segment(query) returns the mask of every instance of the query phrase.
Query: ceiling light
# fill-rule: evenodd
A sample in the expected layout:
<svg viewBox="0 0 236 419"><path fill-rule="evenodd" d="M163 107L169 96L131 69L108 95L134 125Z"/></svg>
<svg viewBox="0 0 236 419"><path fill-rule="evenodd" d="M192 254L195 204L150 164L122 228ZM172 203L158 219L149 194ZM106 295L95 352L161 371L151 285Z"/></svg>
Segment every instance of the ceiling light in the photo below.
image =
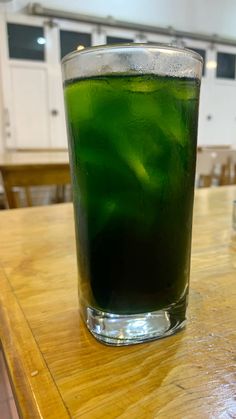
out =
<svg viewBox="0 0 236 419"><path fill-rule="evenodd" d="M44 45L46 43L46 39L44 37L41 37L37 38L37 43L40 45Z"/></svg>
<svg viewBox="0 0 236 419"><path fill-rule="evenodd" d="M78 45L77 47L77 51L80 51L84 49L85 47L82 45Z"/></svg>
<svg viewBox="0 0 236 419"><path fill-rule="evenodd" d="M212 60L210 61L209 61L206 63L206 67L209 69L215 69L217 66L217 62Z"/></svg>

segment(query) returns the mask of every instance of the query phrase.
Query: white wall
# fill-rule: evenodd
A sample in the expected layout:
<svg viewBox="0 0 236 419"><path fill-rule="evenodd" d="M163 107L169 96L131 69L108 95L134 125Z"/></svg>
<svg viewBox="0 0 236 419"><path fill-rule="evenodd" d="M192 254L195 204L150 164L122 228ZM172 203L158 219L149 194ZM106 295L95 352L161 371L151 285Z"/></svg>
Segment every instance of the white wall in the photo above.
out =
<svg viewBox="0 0 236 419"><path fill-rule="evenodd" d="M159 26L171 26L177 29L191 31L202 32L210 34L217 34L223 36L236 38L236 27L235 23L236 13L236 0L135 0L88 0L84 1L72 0L67 1L63 0L38 0L37 2L41 4L45 7L64 10L68 10L77 13L90 14L104 17L111 16L116 19L124 20L141 23ZM13 0L5 5L0 5L1 9L5 8L8 11L20 11L30 2L27 0Z"/></svg>

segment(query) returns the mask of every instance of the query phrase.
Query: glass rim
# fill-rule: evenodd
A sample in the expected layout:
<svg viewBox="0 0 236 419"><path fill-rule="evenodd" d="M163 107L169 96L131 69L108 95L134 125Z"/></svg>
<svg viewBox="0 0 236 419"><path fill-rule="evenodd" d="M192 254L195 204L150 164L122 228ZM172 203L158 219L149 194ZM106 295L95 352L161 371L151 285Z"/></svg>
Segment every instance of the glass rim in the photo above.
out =
<svg viewBox="0 0 236 419"><path fill-rule="evenodd" d="M67 54L63 57L61 61L62 65L67 62L79 55L91 54L95 52L106 50L131 49L141 48L145 50L152 49L163 51L174 51L179 53L183 53L188 55L194 59L196 59L201 63L203 63L203 59L200 54L193 50L183 47L173 46L169 44L161 43L150 43L152 44L144 43L116 43L118 44L101 45L86 47L80 50L75 50Z"/></svg>

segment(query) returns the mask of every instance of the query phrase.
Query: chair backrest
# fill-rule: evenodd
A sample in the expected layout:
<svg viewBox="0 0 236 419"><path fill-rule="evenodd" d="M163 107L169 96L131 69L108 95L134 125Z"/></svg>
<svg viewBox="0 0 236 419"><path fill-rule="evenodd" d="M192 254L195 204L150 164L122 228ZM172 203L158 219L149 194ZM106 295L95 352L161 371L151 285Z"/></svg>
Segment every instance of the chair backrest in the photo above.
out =
<svg viewBox="0 0 236 419"><path fill-rule="evenodd" d="M231 150L215 150L214 152L213 150L214 156L214 164L217 165L230 164L231 154L232 153Z"/></svg>
<svg viewBox="0 0 236 419"><path fill-rule="evenodd" d="M214 156L212 156L212 153L207 151L197 152L197 154L196 173L199 175L211 175L213 170L214 164Z"/></svg>
<svg viewBox="0 0 236 419"><path fill-rule="evenodd" d="M0 170L1 174L7 202L9 208L17 208L20 206L18 197L15 189L19 187L24 188L27 206L32 206L32 201L29 188L32 186L61 185L70 184L70 178L69 163L58 163L52 164L46 163L44 164L32 164L20 165L22 164L0 166Z"/></svg>
<svg viewBox="0 0 236 419"><path fill-rule="evenodd" d="M213 156L211 151L207 151L203 150L204 151L200 151L197 153L196 172L196 186L199 187L208 187L212 185L212 180L214 164L214 156Z"/></svg>
<svg viewBox="0 0 236 419"><path fill-rule="evenodd" d="M232 166L231 164L232 170L232 183L235 184L236 184L236 150L234 150L236 149L232 150L231 159Z"/></svg>
<svg viewBox="0 0 236 419"><path fill-rule="evenodd" d="M232 150L231 153L231 160L233 164L236 163L236 150Z"/></svg>

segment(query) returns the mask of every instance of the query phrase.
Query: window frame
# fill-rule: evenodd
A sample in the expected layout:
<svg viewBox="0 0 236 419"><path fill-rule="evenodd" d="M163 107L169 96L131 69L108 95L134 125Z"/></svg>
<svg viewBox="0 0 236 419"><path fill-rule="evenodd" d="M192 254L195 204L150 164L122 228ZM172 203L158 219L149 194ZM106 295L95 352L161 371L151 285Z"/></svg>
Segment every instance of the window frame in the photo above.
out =
<svg viewBox="0 0 236 419"><path fill-rule="evenodd" d="M63 32L72 33L80 35L86 35L90 36L90 45L86 45L87 47L92 46L92 34L87 32L79 32L77 31L59 28L59 32L60 54L60 60L66 55L74 50L74 49L71 50L62 55L62 42L61 33ZM82 41L81 44L82 45L83 45ZM79 44L78 42L77 47Z"/></svg>
<svg viewBox="0 0 236 419"><path fill-rule="evenodd" d="M10 42L9 29L9 25L21 26L25 28L28 27L32 28L36 28L42 30L42 38L46 39L44 26L40 25L26 24L6 21L7 38L8 58L9 60L26 61L41 63L45 62L46 60L46 41L43 45L42 51L42 59L36 58L29 58L21 56L22 57L17 57L11 56L10 51L11 47ZM14 48L17 49L17 47Z"/></svg>
<svg viewBox="0 0 236 419"><path fill-rule="evenodd" d="M236 55L236 46L231 46L220 44L215 44L212 53L214 52L215 60L217 63L217 53L220 52L232 54ZM214 80L217 85L223 85L230 86L235 85L236 81L236 69L235 72L235 79L223 78L216 77L216 67L215 69ZM236 59L235 61L235 66L236 64Z"/></svg>
<svg viewBox="0 0 236 419"><path fill-rule="evenodd" d="M222 51L217 51L216 56L216 62L217 64L215 76L217 80L222 79L220 80L232 81L236 79L236 54L231 52L227 52L220 50ZM217 75L218 65L218 56L219 54L231 56L234 58L234 77L230 77L220 76Z"/></svg>
<svg viewBox="0 0 236 419"><path fill-rule="evenodd" d="M61 19L56 21L58 28L58 60L60 63L61 59L61 54L60 35L60 31L68 31L82 33L86 33L91 35L91 46L96 45L97 37L97 26L98 25L81 22L77 22ZM99 35L98 38L99 40Z"/></svg>

